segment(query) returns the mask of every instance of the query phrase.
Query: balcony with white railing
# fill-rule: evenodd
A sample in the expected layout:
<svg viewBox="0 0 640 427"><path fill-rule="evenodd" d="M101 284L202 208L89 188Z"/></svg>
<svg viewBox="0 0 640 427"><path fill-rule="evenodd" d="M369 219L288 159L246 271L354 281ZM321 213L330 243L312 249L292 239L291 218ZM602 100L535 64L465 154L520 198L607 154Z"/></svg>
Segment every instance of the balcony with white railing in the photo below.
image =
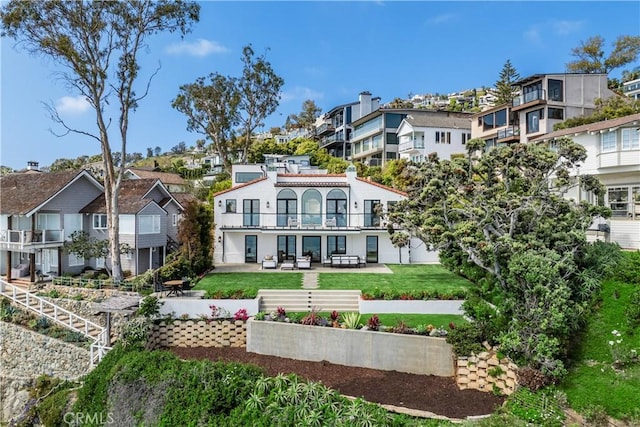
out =
<svg viewBox="0 0 640 427"><path fill-rule="evenodd" d="M64 230L60 229L56 230L49 229L39 230L14 230L0 229L0 249L11 250L16 250L28 248L32 248L53 247L61 245L64 241Z"/></svg>
<svg viewBox="0 0 640 427"><path fill-rule="evenodd" d="M321 232L332 231L358 231L362 229L386 229L386 223L378 216L372 213L361 213L350 213L352 214L338 213L307 214L297 213L256 213L252 214L232 213L225 213L216 222L221 230L244 230L253 229L265 232L273 231L282 232L302 232L317 231Z"/></svg>
<svg viewBox="0 0 640 427"><path fill-rule="evenodd" d="M640 148L636 148L634 149L617 150L601 152L597 154L597 164L598 168L602 168L623 167L627 168L631 167L635 168L640 167Z"/></svg>

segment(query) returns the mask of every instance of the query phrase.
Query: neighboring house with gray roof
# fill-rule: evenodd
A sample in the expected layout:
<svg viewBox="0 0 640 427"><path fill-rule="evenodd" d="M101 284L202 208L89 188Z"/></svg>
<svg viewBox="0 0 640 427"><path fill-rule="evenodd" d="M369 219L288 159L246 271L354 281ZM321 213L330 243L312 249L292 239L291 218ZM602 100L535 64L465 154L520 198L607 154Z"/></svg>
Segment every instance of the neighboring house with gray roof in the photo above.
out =
<svg viewBox="0 0 640 427"><path fill-rule="evenodd" d="M149 269L158 267L164 264L170 246L174 245L177 240L178 224L183 207L172 195L164 184L158 179L130 179L122 181L119 198L119 210L120 242L129 245L131 252L121 256L122 270L130 270L133 275L141 274ZM101 239L108 238L106 207L104 197L98 197L80 211L91 217L90 226L88 230L91 236ZM92 265L99 269L103 266L105 259L92 260Z"/></svg>
<svg viewBox="0 0 640 427"><path fill-rule="evenodd" d="M585 148L588 156L583 163L572 171L572 176L591 175L598 177L608 190L601 199L592 193L576 188L566 196L578 201L587 201L593 204L603 204L611 209L613 215L609 220L600 219L593 224L588 234L589 239L603 239L618 243L622 248L640 250L640 113L551 132L531 140L531 143L545 144L554 149L558 138L568 137Z"/></svg>
<svg viewBox="0 0 640 427"><path fill-rule="evenodd" d="M437 153L441 159L450 159L451 154L466 153L466 143L471 137L471 120L469 114L444 111L412 111L402 121L397 130L399 158L421 163L430 153Z"/></svg>
<svg viewBox="0 0 640 427"><path fill-rule="evenodd" d="M87 229L88 223L80 211L85 205L98 197L103 197L103 187L89 172L84 170L53 173L13 173L0 178L0 274L5 275L8 280L20 277L27 277L29 281L34 282L38 271L42 274L59 274L64 271L79 271L85 266L84 261L63 252L63 245L73 232Z"/></svg>
<svg viewBox="0 0 640 427"><path fill-rule="evenodd" d="M158 170L147 168L127 168L124 175L126 179L159 179L170 192L184 192L186 189L187 181L177 174L173 173L157 171Z"/></svg>

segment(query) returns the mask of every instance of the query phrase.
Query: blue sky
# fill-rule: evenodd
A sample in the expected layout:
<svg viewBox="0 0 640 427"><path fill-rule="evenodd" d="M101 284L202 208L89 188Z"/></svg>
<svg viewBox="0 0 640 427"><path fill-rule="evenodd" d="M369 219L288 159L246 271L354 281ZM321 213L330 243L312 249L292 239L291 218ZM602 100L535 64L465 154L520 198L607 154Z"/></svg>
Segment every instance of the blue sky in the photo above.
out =
<svg viewBox="0 0 640 427"><path fill-rule="evenodd" d="M599 35L605 38L607 51L618 35L640 34L640 1L617 2L398 2L394 1L310 2L203 2L200 21L182 41L178 35L164 34L150 39L149 48L141 57L143 77L148 77L159 63L163 66L152 82L150 92L130 119L128 152L146 153L146 148L160 146L165 152L182 141L192 146L200 135L186 131L186 118L170 106L180 87L212 72L236 76L241 73L241 48L251 42L257 54L266 53L274 69L285 81L279 109L265 121L265 129L282 125L289 114L298 113L304 100L313 99L325 112L337 105L357 100L359 92L367 90L385 102L414 93L446 93L494 84L505 61L509 58L522 77L539 73L564 72L572 48L589 37ZM58 158L100 153L98 142L85 136L71 135L59 139L48 130L57 129L41 103L45 102L57 105L62 117L75 127L95 133L95 114L55 76L56 64L15 49L13 40L1 39L0 164L20 169L31 159L47 166ZM116 116L113 116L112 149L118 150ZM621 69L611 74L619 78Z"/></svg>

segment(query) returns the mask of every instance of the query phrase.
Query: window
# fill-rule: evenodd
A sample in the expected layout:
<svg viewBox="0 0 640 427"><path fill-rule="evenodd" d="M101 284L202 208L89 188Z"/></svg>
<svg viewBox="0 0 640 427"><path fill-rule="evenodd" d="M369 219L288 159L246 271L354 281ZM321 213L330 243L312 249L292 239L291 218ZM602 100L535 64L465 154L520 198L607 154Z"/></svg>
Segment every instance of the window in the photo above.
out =
<svg viewBox="0 0 640 427"><path fill-rule="evenodd" d="M105 259L101 257L102 258L96 258L96 260L95 265L96 269L101 269L105 267Z"/></svg>
<svg viewBox="0 0 640 427"><path fill-rule="evenodd" d="M302 225L322 225L322 197L318 190L310 189L304 192L302 196Z"/></svg>
<svg viewBox="0 0 640 427"><path fill-rule="evenodd" d="M83 231L82 220L82 214L64 214L64 230L66 238L70 239L73 233L79 231Z"/></svg>
<svg viewBox="0 0 640 427"><path fill-rule="evenodd" d="M131 235L135 234L135 215L128 215L122 214L124 215L119 215L119 233L122 234L131 234Z"/></svg>
<svg viewBox="0 0 640 427"><path fill-rule="evenodd" d="M563 83L561 80L549 79L548 82L548 99L552 101L563 101Z"/></svg>
<svg viewBox="0 0 640 427"><path fill-rule="evenodd" d="M543 112L543 108L538 110L532 111L526 114L527 128L527 133L532 133L540 131L540 122L544 117Z"/></svg>
<svg viewBox="0 0 640 427"><path fill-rule="evenodd" d="M289 225L289 218L297 219L297 195L293 190L289 189L283 189L278 193L277 200L277 226L282 227Z"/></svg>
<svg viewBox="0 0 640 427"><path fill-rule="evenodd" d="M225 200L225 212L228 213L236 213L236 199L229 199Z"/></svg>
<svg viewBox="0 0 640 427"><path fill-rule="evenodd" d="M640 141L639 137L640 135L640 131L634 128L629 129L622 129L622 150L629 150L636 149L640 148Z"/></svg>
<svg viewBox="0 0 640 427"><path fill-rule="evenodd" d="M465 145L467 141L469 141L471 138L471 133L462 133L462 145Z"/></svg>
<svg viewBox="0 0 640 427"><path fill-rule="evenodd" d="M236 172L236 183L245 183L261 177L263 176L262 172Z"/></svg>
<svg viewBox="0 0 640 427"><path fill-rule="evenodd" d="M397 134L388 132L386 134L386 144L392 145L396 145L399 143Z"/></svg>
<svg viewBox="0 0 640 427"><path fill-rule="evenodd" d="M385 154L385 158L388 160L395 160L397 157L397 153L393 152L386 152Z"/></svg>
<svg viewBox="0 0 640 427"><path fill-rule="evenodd" d="M341 235L339 236L327 236L327 255L330 256L334 254L346 254L346 236Z"/></svg>
<svg viewBox="0 0 640 427"><path fill-rule="evenodd" d="M160 215L138 215L139 230L139 234L155 234L160 233Z"/></svg>
<svg viewBox="0 0 640 427"><path fill-rule="evenodd" d="M555 108L549 107L547 112L548 114L548 118L550 119L554 119L563 120L564 118L564 112L562 108Z"/></svg>
<svg viewBox="0 0 640 427"><path fill-rule="evenodd" d="M243 226L260 226L260 199L243 199Z"/></svg>
<svg viewBox="0 0 640 427"><path fill-rule="evenodd" d="M495 128L505 126L507 123L507 109L502 109L495 112L479 117L478 122L479 126L482 126L484 131Z"/></svg>
<svg viewBox="0 0 640 427"><path fill-rule="evenodd" d="M451 132L446 132L442 131L440 132L436 131L435 140L436 143L445 144L450 144L451 142Z"/></svg>
<svg viewBox="0 0 640 427"><path fill-rule="evenodd" d="M613 187L608 189L607 193L608 197L609 208L611 209L613 217L627 217L628 207L629 187Z"/></svg>
<svg viewBox="0 0 640 427"><path fill-rule="evenodd" d="M106 229L107 227L107 215L105 214L93 214L93 229Z"/></svg>
<svg viewBox="0 0 640 427"><path fill-rule="evenodd" d="M85 262L84 258L81 257L73 253L69 253L68 256L68 263L70 267L73 266L83 266Z"/></svg>
<svg viewBox="0 0 640 427"><path fill-rule="evenodd" d="M277 235L278 255L278 262L281 262L286 259L294 260L296 257L296 236L290 235Z"/></svg>
<svg viewBox="0 0 640 427"><path fill-rule="evenodd" d="M378 212L378 207L380 204L380 200L364 200L364 227L378 227L380 224L380 218Z"/></svg>
<svg viewBox="0 0 640 427"><path fill-rule="evenodd" d="M336 222L336 226L347 226L347 199L346 195L343 190L337 189L333 189L327 194L326 209L326 219L335 218Z"/></svg>
<svg viewBox="0 0 640 427"><path fill-rule="evenodd" d="M37 216L36 228L42 230L60 230L60 214L56 213L38 213Z"/></svg>
<svg viewBox="0 0 640 427"><path fill-rule="evenodd" d="M616 137L615 132L608 132L601 134L601 150L602 152L606 152L615 151L617 147L616 146Z"/></svg>

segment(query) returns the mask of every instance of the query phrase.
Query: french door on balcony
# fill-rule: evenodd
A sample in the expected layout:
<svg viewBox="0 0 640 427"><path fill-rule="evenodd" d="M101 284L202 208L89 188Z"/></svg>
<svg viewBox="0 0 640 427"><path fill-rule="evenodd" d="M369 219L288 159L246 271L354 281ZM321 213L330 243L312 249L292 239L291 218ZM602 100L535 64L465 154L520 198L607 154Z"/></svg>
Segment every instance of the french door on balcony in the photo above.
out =
<svg viewBox="0 0 640 427"><path fill-rule="evenodd" d="M257 235L245 235L245 263L257 263Z"/></svg>
<svg viewBox="0 0 640 427"><path fill-rule="evenodd" d="M302 256L310 256L312 262L321 262L321 236L302 236Z"/></svg>
<svg viewBox="0 0 640 427"><path fill-rule="evenodd" d="M296 236L292 235L277 235L278 255L278 262L282 263L281 262L285 259L289 259L294 260L296 256Z"/></svg>

